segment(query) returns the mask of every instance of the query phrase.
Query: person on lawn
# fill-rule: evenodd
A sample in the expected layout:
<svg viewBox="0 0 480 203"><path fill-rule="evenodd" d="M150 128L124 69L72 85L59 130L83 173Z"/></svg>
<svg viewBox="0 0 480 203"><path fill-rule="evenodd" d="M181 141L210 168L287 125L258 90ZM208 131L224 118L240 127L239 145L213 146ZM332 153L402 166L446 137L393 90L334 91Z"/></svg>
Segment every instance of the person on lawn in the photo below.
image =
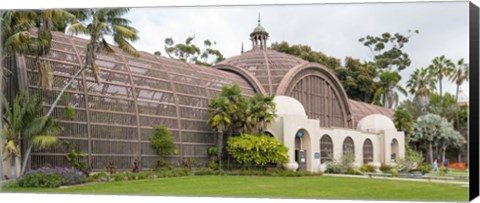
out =
<svg viewBox="0 0 480 203"><path fill-rule="evenodd" d="M449 164L447 159L445 159L443 165L444 163L445 170L444 168L446 174L448 171L448 164Z"/></svg>
<svg viewBox="0 0 480 203"><path fill-rule="evenodd" d="M438 163L436 159L435 159L433 163L433 167L432 165L433 171L438 172L440 172L438 165Z"/></svg>

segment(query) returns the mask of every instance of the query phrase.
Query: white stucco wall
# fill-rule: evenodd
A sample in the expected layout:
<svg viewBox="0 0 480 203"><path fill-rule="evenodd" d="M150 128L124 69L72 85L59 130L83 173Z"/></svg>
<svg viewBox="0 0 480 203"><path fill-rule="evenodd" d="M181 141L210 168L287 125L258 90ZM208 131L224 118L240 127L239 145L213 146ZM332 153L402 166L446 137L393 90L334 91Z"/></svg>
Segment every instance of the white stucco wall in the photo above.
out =
<svg viewBox="0 0 480 203"><path fill-rule="evenodd" d="M326 168L326 164L321 164L320 159L315 159L315 153L320 152L320 140L322 136L326 134L331 137L333 144L333 154L335 159L340 159L343 153L343 142L348 137L352 138L354 144L355 160L354 164L358 167L363 164L363 145L366 139L370 139L373 146L373 160L370 164L378 167L382 164L393 164L390 159L391 153L390 144L393 138L398 140L398 153L397 157L403 158L405 153L405 141L403 132L399 132L394 128L393 123L389 118L381 115L368 116L362 123L359 129L337 128L320 128L319 120L308 119L303 108L298 106L299 102L295 102L285 96L281 96L280 101L281 105L277 105L277 109L280 108L278 116L270 126L267 131L273 135L289 149L288 154L290 163L295 162L295 135L300 129L306 133L302 139L302 149L306 150L307 168L308 171L324 171ZM296 110L285 110L282 108L292 108Z"/></svg>

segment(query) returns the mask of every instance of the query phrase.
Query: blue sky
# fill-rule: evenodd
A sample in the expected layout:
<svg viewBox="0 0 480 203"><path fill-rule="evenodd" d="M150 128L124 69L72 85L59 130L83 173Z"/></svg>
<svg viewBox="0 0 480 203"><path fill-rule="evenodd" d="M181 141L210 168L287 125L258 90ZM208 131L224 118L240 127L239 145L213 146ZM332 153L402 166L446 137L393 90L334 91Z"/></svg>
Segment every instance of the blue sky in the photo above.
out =
<svg viewBox="0 0 480 203"><path fill-rule="evenodd" d="M292 44L301 44L310 45L312 49L343 60L347 56L371 61L371 55L369 49L358 42L358 39L367 35L379 35L384 32L407 34L408 29L414 30L418 29L421 33L412 37L404 49L410 56L412 63L409 68L401 72L402 78L401 82L404 86L414 68L427 67L436 56L444 55L448 58L456 61L463 57L467 62L469 57L468 2L421 2L417 3L384 3L350 4L283 5L263 6L220 6L133 8L126 17L132 21L132 25L139 30L140 39L133 44L138 49L152 53L157 50L161 51L165 55L163 40L170 36L177 42L183 41L190 36L195 36L194 43L201 45L206 38L217 42L214 48L219 49L227 58L240 54L242 41L246 51L252 47L248 37L257 24L258 13L261 13L261 24L270 34L268 44L275 42L286 41ZM443 84L445 91L455 94L455 84L444 80ZM464 84L461 88L468 97L468 84Z"/></svg>

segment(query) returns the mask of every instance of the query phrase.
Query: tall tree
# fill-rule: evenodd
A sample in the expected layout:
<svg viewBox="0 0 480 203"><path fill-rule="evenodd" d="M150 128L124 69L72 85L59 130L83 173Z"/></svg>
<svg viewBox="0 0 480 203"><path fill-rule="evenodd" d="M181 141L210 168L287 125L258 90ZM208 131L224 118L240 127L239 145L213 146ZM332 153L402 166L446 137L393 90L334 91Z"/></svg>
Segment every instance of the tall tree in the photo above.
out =
<svg viewBox="0 0 480 203"><path fill-rule="evenodd" d="M207 121L212 128L214 128L219 135L218 144L218 151L219 161L221 161L222 152L223 146L223 137L225 133L230 137L234 134L236 134L246 128L246 114L244 109L246 109L246 100L243 96L240 87L236 85L231 86L225 85L219 95L215 96L210 100L208 108L208 112L211 114L209 120ZM218 167L221 167L220 162Z"/></svg>
<svg viewBox="0 0 480 203"><path fill-rule="evenodd" d="M360 62L360 60L351 58L352 57L346 57L344 61L345 61L345 66L337 69L336 74L338 78L341 82L348 96L348 98L368 103L372 103L375 91L377 84L374 80L377 73L375 67L373 63L365 62Z"/></svg>
<svg viewBox="0 0 480 203"><path fill-rule="evenodd" d="M410 134L413 129L414 121L412 117L408 111L404 108L400 106L401 107L397 107L394 114L393 119L395 125L398 130L401 131L405 132L405 135L407 139L408 139ZM409 143L408 140L406 142L407 144Z"/></svg>
<svg viewBox="0 0 480 203"><path fill-rule="evenodd" d="M235 109L226 97L215 97L210 100L209 105L207 110L211 115L207 122L210 126L214 129L218 136L217 145L217 149L218 153L217 154L219 162L219 168L221 168L221 160L223 145L223 138L224 134L232 123L231 115L233 114Z"/></svg>
<svg viewBox="0 0 480 203"><path fill-rule="evenodd" d="M398 101L398 95L397 90L406 95L406 91L398 84L401 78L398 72L410 66L411 61L407 53L402 50L413 34L419 34L418 29L413 32L409 30L406 36L399 33L391 34L387 32L384 33L379 36L374 36L368 35L365 37L359 39L359 42L368 47L373 57L373 61L379 74L380 84L375 94L375 104L381 104L388 108L393 108Z"/></svg>
<svg viewBox="0 0 480 203"><path fill-rule="evenodd" d="M462 144L466 142L465 141L463 137L458 131L454 130L452 125L449 122L449 125L445 124L444 128L441 133L439 141L441 149L442 155L441 159L443 163L445 160L445 155L448 147L456 148L457 149L461 148Z"/></svg>
<svg viewBox="0 0 480 203"><path fill-rule="evenodd" d="M411 61L407 53L402 50L405 45L414 34L418 34L420 32L417 30L413 31L409 30L406 36L399 33L391 34L387 32L384 33L379 36L374 36L368 35L365 37L359 39L359 42L370 49L373 59L376 64L377 68L382 69L387 69L391 72L395 67L399 72L411 65Z"/></svg>
<svg viewBox="0 0 480 203"><path fill-rule="evenodd" d="M331 70L335 72L337 68L341 67L340 61L339 59L325 55L324 53L317 51L313 51L311 47L306 45L292 45L290 46L287 42L283 41L281 42L276 42L272 43L271 48L271 49L284 53L291 55L296 56L310 62L318 63L324 65Z"/></svg>
<svg viewBox="0 0 480 203"><path fill-rule="evenodd" d="M464 59L462 57L456 64L456 68L453 74L451 74L450 79L450 80L456 84L456 93L455 100L457 112L456 117L456 129L459 130L460 128L460 123L459 114L458 112L460 111L458 101L458 96L460 88L461 85L465 82L469 80L469 68L468 64L464 63Z"/></svg>
<svg viewBox="0 0 480 203"><path fill-rule="evenodd" d="M399 84L398 84L401 79L400 74L396 71L382 70L384 71L380 71L379 76L380 81L378 83L378 88L374 95L374 103L378 105L382 105L386 107L391 109L398 105L399 97L398 92L406 96L408 92Z"/></svg>
<svg viewBox="0 0 480 203"><path fill-rule="evenodd" d="M442 81L444 77L450 77L450 76L454 71L454 64L450 61L452 60L448 59L443 55L433 59L432 63L429 67L429 72L437 78L437 82L439 83L439 92L440 100L442 100L443 92L442 85ZM440 108L440 112L444 111L442 110L444 109Z"/></svg>
<svg viewBox="0 0 480 203"><path fill-rule="evenodd" d="M433 145L439 140L441 135L444 134L444 130L449 123L446 119L439 116L435 114L428 114L418 118L414 124L414 128L411 134L411 140L418 142L426 142L428 146L427 152L428 156L428 160L431 165L433 162Z"/></svg>
<svg viewBox="0 0 480 203"><path fill-rule="evenodd" d="M214 65L219 62L223 61L225 59L222 53L218 50L212 48L212 45L217 43L209 40L204 40L204 45L203 49L193 44L194 37L188 37L184 44L180 43L176 44L172 38L165 38L165 50L168 56L171 58L179 59L188 63L192 63L202 65L210 66Z"/></svg>
<svg viewBox="0 0 480 203"><path fill-rule="evenodd" d="M28 95L24 93L20 93L15 98L11 106L11 108L4 95L2 99L3 108L5 112L2 120L4 124L4 128L2 130L2 137L6 142L3 149L5 153L7 153L11 160L12 178L16 178L16 157L21 157L21 152L20 148L22 140L26 140L30 146L41 149L49 147L57 143L58 139L55 137L61 130L58 124L54 119L47 116L43 116L43 102L34 95ZM25 168L27 163L24 161L22 165L22 171ZM27 155L26 153L23 160L27 160Z"/></svg>
<svg viewBox="0 0 480 203"><path fill-rule="evenodd" d="M248 133L263 135L266 129L271 122L275 119L276 115L276 106L274 102L273 103L274 96L264 96L259 92L249 99L247 106L246 113L247 113L246 120L246 126L249 132Z"/></svg>
<svg viewBox="0 0 480 203"><path fill-rule="evenodd" d="M36 57L34 63L38 71L38 86L45 88L50 88L52 84L52 71L50 63L39 61L39 58L46 55L51 50L52 31L56 30L55 24L64 23L71 23L75 21L75 16L66 10L56 9L49 9L47 10L35 10L13 11L6 11L2 13L2 40L3 48L8 54L4 56L12 56L17 54L24 55L24 54Z"/></svg>
<svg viewBox="0 0 480 203"><path fill-rule="evenodd" d="M428 105L430 93L434 91L436 82L432 76L428 71L428 70L424 68L419 68L421 69L416 69L410 76L410 78L407 82L407 88L409 88L409 93L413 95L414 95L415 99L420 105L422 109L422 112L425 112L427 105Z"/></svg>
<svg viewBox="0 0 480 203"><path fill-rule="evenodd" d="M441 116L454 123L455 117L457 113L456 107L455 96L453 95L448 92L444 94L442 98L440 98L439 94L433 92L430 96L430 100L428 108L428 112L440 115Z"/></svg>

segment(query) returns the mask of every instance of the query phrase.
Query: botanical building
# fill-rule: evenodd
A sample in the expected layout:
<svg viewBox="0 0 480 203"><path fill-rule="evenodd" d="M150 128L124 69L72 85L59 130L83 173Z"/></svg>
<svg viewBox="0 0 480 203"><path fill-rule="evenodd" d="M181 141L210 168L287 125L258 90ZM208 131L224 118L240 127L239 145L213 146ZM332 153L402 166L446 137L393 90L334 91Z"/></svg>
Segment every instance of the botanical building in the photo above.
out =
<svg viewBox="0 0 480 203"><path fill-rule="evenodd" d="M323 65L309 62L267 48L268 33L259 24L250 35L252 49L223 61L213 67L206 67L143 52L136 58L116 49L114 55L99 55L96 63L100 70L101 83L96 82L90 70L86 69L69 88L55 109L53 114L65 128L58 137L72 142L88 155L85 159L94 170L102 170L112 160L118 169L131 169L135 158L139 160L142 168L152 168L158 156L151 148L148 139L153 135L153 126L161 124L167 127L173 134L179 153L167 157L175 165L180 165L185 158L193 158L200 164L208 162L207 148L216 144L216 137L207 122L208 114L206 110L209 100L221 91L222 86L238 84L247 97L259 92L265 95L276 95L278 117L267 131L289 147L290 163L298 162L301 170L317 171L323 169L323 163L333 157L338 159L346 149L354 152L357 165L368 161L378 166L382 163L390 164L391 160L404 155L404 133L396 131L392 121L393 111L385 108L351 100L347 96L339 80ZM41 90L37 85L37 71L30 68L34 58L29 56L19 56L7 62L12 72L8 79L6 96L10 97L20 89L41 93L46 111L69 79L83 64L87 40L55 32L50 53L40 60L51 64L53 71L53 90ZM32 152L30 168L45 166L67 166L64 147ZM73 119L64 117L64 111L69 106L74 108L77 116Z"/></svg>

